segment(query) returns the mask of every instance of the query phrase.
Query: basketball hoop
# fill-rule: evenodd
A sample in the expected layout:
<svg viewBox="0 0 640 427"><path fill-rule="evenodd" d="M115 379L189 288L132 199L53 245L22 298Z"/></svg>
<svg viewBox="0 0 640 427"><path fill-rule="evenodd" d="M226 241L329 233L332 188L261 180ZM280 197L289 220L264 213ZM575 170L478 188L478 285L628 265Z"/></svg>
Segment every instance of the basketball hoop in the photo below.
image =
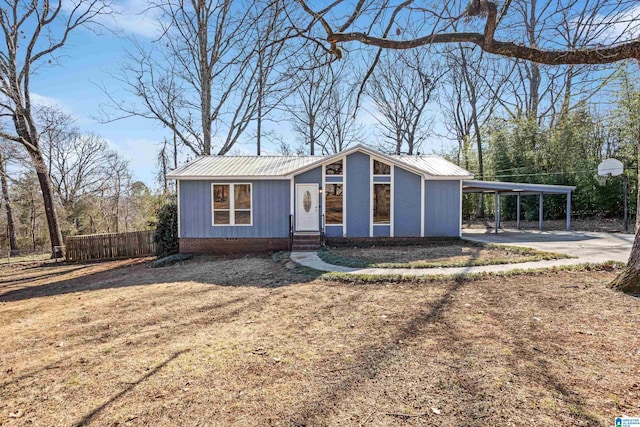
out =
<svg viewBox="0 0 640 427"><path fill-rule="evenodd" d="M606 183L607 177L612 176L622 176L623 185L624 207L624 227L625 231L628 231L628 177L624 173L624 167L623 163L616 159L610 158L602 161L598 166L598 175L596 178L600 186L604 186Z"/></svg>
<svg viewBox="0 0 640 427"><path fill-rule="evenodd" d="M622 174L624 170L623 163L616 159L609 158L611 159L606 159L601 162L598 166L598 175L603 176L618 176Z"/></svg>

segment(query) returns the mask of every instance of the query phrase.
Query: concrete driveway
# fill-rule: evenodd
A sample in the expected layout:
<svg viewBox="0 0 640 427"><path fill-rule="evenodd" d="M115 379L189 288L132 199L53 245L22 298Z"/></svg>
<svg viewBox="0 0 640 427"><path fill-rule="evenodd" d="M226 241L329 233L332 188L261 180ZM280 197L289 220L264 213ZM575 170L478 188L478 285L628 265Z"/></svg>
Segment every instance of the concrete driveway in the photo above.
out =
<svg viewBox="0 0 640 427"><path fill-rule="evenodd" d="M540 250L567 254L575 258L495 265L414 269L405 268L397 269L369 268L353 268L328 264L321 260L316 252L291 252L291 259L299 264L322 271L331 271L355 274L380 275L411 275L415 276L438 275L453 275L473 273L500 272L507 272L515 269L526 270L590 263L600 263L611 261L627 262L634 238L632 234L584 232L541 231L521 231L515 230L501 231L497 234L484 230L470 230L464 231L462 238L487 243L492 243L528 247Z"/></svg>
<svg viewBox="0 0 640 427"><path fill-rule="evenodd" d="M634 239L634 234L591 232L541 231L502 230L497 234L492 231L469 229L463 231L462 238L482 242L529 247L540 250L567 254L578 258L582 262L602 263L609 260L627 262Z"/></svg>

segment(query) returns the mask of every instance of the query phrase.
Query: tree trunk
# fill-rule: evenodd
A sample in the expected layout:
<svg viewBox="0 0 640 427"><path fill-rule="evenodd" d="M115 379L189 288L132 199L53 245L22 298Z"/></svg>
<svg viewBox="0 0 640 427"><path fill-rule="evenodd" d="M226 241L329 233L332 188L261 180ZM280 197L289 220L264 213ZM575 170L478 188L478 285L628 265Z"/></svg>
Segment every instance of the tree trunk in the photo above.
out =
<svg viewBox="0 0 640 427"><path fill-rule="evenodd" d="M50 241L51 243L52 253L55 246L63 246L63 241L58 218L54 204L54 197L53 190L48 172L47 171L46 165L41 153L38 151L29 150L29 154L36 172L43 197L43 202L48 225Z"/></svg>
<svg viewBox="0 0 640 427"><path fill-rule="evenodd" d="M635 237L630 256L626 267L610 285L611 287L624 292L640 294L640 207L640 191L638 191L635 230ZM638 152L640 155L640 125L638 128L637 147ZM640 161L638 164L638 181L640 186Z"/></svg>
<svg viewBox="0 0 640 427"><path fill-rule="evenodd" d="M32 248L33 252L36 252L37 246L35 231L36 223L36 213L35 200L33 197L33 193L31 193L32 196L30 206L31 204L30 218L31 232L32 244Z"/></svg>
<svg viewBox="0 0 640 427"><path fill-rule="evenodd" d="M207 7L207 2L200 0L194 2L197 15L197 40L198 70L201 86L200 96L201 116L203 135L203 143L201 155L211 155L211 151L212 125L213 121L212 116L212 77L211 64L209 63L208 38L209 34L208 21L209 19Z"/></svg>
<svg viewBox="0 0 640 427"><path fill-rule="evenodd" d="M482 140L480 132L480 128L477 117L476 112L475 103L473 109L473 118L475 131L476 142L477 146L478 166L478 175L476 179L483 180L484 178L484 166L483 159ZM485 216L484 208L483 197L480 197L479 200L478 212L478 216L482 218Z"/></svg>
<svg viewBox="0 0 640 427"><path fill-rule="evenodd" d="M309 144L310 142L310 154L311 156L315 155L315 131L314 127L315 123L315 117L311 116L309 122L309 127L308 125L309 131L309 135L310 139Z"/></svg>
<svg viewBox="0 0 640 427"><path fill-rule="evenodd" d="M177 139L178 139L176 134L174 131L173 136L173 162L174 160L173 168L176 169L177 169L178 165L178 158Z"/></svg>
<svg viewBox="0 0 640 427"><path fill-rule="evenodd" d="M6 173L6 162L0 155L0 183L6 210L7 224L7 228L11 255L17 255L19 251L16 239L14 222L11 204L8 191L8 185Z"/></svg>
<svg viewBox="0 0 640 427"><path fill-rule="evenodd" d="M258 85L257 114L257 155L260 156L261 154L261 143L262 121L262 105L264 94L264 74L262 56L263 52L258 52L258 66L259 72L258 81Z"/></svg>

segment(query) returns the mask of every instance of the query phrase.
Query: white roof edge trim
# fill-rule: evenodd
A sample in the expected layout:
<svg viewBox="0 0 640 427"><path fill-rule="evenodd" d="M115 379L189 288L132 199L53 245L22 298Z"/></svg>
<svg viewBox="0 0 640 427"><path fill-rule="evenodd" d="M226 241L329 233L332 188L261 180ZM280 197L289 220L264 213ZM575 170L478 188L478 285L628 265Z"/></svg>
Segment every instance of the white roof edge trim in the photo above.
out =
<svg viewBox="0 0 640 427"><path fill-rule="evenodd" d="M473 179L474 175L461 176L463 175L427 175L425 178L426 181L433 181L452 180L459 181L457 180L463 181Z"/></svg>
<svg viewBox="0 0 640 427"><path fill-rule="evenodd" d="M465 180L462 184L472 187L476 186L482 189L490 190L494 189L499 190L504 189L513 191L514 188L520 191L530 191L530 189L537 189L544 192L543 189L548 188L551 192L555 189L562 192L568 192L576 190L576 186L572 186L549 184L518 183L512 182L494 181L472 180Z"/></svg>
<svg viewBox="0 0 640 427"><path fill-rule="evenodd" d="M324 164L330 163L344 157L359 151L374 157L377 157L396 166L409 170L413 173L425 178L432 176L422 171L414 168L409 165L400 162L385 154L361 144L357 144L338 153L334 154L293 171L288 176L292 177L313 169Z"/></svg>
<svg viewBox="0 0 640 427"><path fill-rule="evenodd" d="M188 181L193 180L210 181L214 180L227 181L250 180L290 180L291 178L287 176L282 175L274 176L186 176L188 177L180 176L171 176L168 173L165 178L178 181Z"/></svg>

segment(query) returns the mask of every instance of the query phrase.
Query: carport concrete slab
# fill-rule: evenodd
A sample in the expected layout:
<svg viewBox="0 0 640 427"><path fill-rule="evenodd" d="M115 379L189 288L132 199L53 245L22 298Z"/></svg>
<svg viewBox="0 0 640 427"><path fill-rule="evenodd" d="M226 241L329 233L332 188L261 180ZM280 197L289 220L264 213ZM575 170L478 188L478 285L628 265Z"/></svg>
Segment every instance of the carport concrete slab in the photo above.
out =
<svg viewBox="0 0 640 427"><path fill-rule="evenodd" d="M582 262L602 263L609 260L623 262L627 262L629 257L634 238L633 234L595 232L540 231L506 230L496 234L491 230L482 230L468 229L461 234L464 239L486 243L490 243L528 247L540 250L561 253L576 257Z"/></svg>

